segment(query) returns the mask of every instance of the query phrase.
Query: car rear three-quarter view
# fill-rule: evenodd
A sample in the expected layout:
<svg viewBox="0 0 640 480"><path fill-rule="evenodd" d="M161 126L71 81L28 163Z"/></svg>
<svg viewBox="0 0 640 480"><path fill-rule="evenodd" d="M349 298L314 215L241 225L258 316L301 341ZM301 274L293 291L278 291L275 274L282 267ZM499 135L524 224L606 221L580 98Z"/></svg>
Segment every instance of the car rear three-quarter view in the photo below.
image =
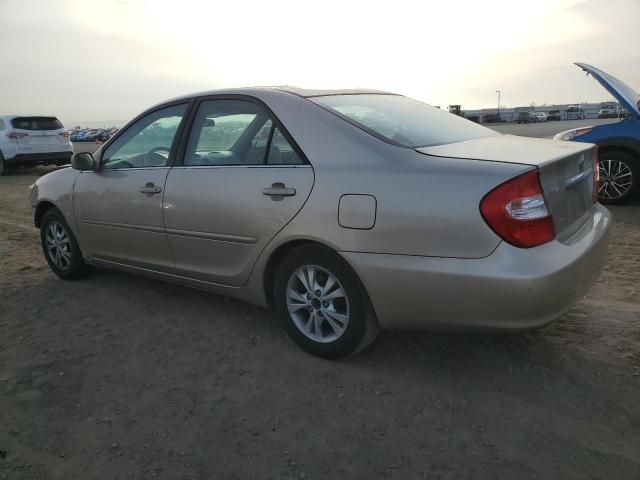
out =
<svg viewBox="0 0 640 480"><path fill-rule="evenodd" d="M0 175L6 175L12 167L22 166L47 165L53 164L58 165L69 164L73 151L69 133L56 117L46 116L30 116L0 115Z"/></svg>
<svg viewBox="0 0 640 480"><path fill-rule="evenodd" d="M40 178L31 190L37 225L42 231L43 250L52 269L63 278L80 278L89 264L115 268L205 289L275 309L293 340L307 351L326 358L344 357L367 347L381 328L522 330L545 325L574 305L595 281L603 261L611 214L597 202L597 150L593 145L505 136L433 107L399 95L373 91L317 91L276 87L216 91L184 97L153 108L123 128L94 155L76 155L72 167Z"/></svg>

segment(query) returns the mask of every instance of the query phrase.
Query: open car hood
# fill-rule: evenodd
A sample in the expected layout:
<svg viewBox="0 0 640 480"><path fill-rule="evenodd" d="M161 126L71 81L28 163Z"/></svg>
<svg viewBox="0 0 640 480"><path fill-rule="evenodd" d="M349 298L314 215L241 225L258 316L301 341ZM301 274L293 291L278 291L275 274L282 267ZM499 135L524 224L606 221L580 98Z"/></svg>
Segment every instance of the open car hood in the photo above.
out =
<svg viewBox="0 0 640 480"><path fill-rule="evenodd" d="M608 92L612 94L629 113L636 117L640 117L640 97L638 93L628 85L612 76L594 67L584 63L580 63L576 62L575 64L585 71L593 76Z"/></svg>

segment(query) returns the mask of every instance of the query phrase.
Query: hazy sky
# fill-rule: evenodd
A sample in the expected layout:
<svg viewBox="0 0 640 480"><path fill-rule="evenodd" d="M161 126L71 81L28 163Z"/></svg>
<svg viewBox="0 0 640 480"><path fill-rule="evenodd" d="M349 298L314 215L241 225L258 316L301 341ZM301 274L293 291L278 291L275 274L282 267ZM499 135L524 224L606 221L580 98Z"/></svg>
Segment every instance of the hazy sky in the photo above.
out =
<svg viewBox="0 0 640 480"><path fill-rule="evenodd" d="M319 88L368 87L403 93L435 105L463 104L463 108L490 107L497 104L496 90L501 90L503 106L607 100L611 97L594 81L571 64L575 61L589 62L640 89L640 0L468 0L319 1L93 0L0 0L0 113L29 113L54 114L67 122L85 120L126 120L155 102L189 92L226 87L282 84Z"/></svg>

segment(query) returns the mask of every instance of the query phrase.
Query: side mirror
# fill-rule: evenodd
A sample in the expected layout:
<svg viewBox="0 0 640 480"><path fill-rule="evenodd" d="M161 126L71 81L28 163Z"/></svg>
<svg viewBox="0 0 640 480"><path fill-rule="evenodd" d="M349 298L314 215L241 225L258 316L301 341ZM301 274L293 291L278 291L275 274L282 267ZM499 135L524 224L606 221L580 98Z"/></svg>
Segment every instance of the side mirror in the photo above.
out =
<svg viewBox="0 0 640 480"><path fill-rule="evenodd" d="M83 171L84 170L95 170L96 164L92 154L88 152L81 152L73 155L71 162L71 167L74 169Z"/></svg>
<svg viewBox="0 0 640 480"><path fill-rule="evenodd" d="M207 118L204 122L203 127L214 127L215 125L215 120L211 118Z"/></svg>

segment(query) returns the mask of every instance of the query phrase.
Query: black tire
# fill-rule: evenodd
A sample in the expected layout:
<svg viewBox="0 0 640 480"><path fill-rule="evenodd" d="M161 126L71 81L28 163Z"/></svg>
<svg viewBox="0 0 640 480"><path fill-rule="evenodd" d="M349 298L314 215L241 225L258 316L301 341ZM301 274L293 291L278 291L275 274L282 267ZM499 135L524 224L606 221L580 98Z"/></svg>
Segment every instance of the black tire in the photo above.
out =
<svg viewBox="0 0 640 480"><path fill-rule="evenodd" d="M362 350L374 341L380 331L367 295L358 277L345 260L329 249L317 246L301 246L291 251L282 261L276 273L274 284L274 301L276 313L284 324L287 332L297 345L311 354L327 359L336 359L352 355ZM349 311L349 320L341 336L327 343L321 343L310 338L297 327L289 311L287 304L287 291L289 280L303 266L310 266L319 267L335 277L346 293ZM328 321L324 319L324 325L329 328Z"/></svg>
<svg viewBox="0 0 640 480"><path fill-rule="evenodd" d="M2 152L0 152L0 176L4 176L8 174L8 168L6 164L6 162L3 156Z"/></svg>
<svg viewBox="0 0 640 480"><path fill-rule="evenodd" d="M640 179L640 163L636 157L626 152L618 150L605 150L599 154L600 174L600 189L599 199L600 203L607 205L619 204L623 203L637 192ZM623 170L630 173L630 179L631 183L628 189L618 196L618 192L612 188L607 188L607 176L606 171L614 172L618 171L618 167L614 166L616 161L620 163ZM614 162L608 166L609 161ZM625 182L629 176L625 176Z"/></svg>
<svg viewBox="0 0 640 480"><path fill-rule="evenodd" d="M59 210L52 208L45 213L41 221L40 235L42 248L44 256L52 271L61 278L65 280L75 280L84 277L92 269L83 260L82 253L80 249L73 233ZM52 226L55 228L62 228L68 239L62 248L69 254L69 258L65 260L66 264L57 265L52 257L47 248L47 237Z"/></svg>

